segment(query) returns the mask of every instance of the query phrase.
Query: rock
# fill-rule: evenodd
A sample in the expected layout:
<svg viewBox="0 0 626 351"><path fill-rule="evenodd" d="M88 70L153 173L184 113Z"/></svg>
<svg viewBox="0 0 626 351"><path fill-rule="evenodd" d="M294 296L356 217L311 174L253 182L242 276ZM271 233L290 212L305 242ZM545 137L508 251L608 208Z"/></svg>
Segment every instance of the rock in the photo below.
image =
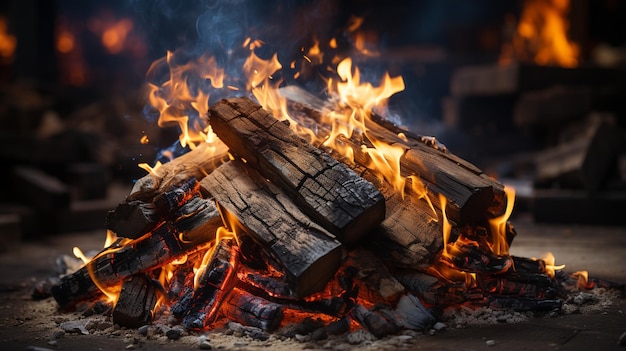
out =
<svg viewBox="0 0 626 351"><path fill-rule="evenodd" d="M62 338L65 334L65 331L61 330L58 330L52 333L51 339L55 340L58 339Z"/></svg>
<svg viewBox="0 0 626 351"><path fill-rule="evenodd" d="M488 340L487 339L486 344L488 346L495 346L496 343L495 340L490 340L492 339Z"/></svg>
<svg viewBox="0 0 626 351"><path fill-rule="evenodd" d="M211 350L212 348L212 346L208 340L202 340L198 345L199 349L206 350Z"/></svg>
<svg viewBox="0 0 626 351"><path fill-rule="evenodd" d="M168 339L173 340L177 340L180 338L181 334L181 330L174 328L167 330L165 334Z"/></svg>
<svg viewBox="0 0 626 351"><path fill-rule="evenodd" d="M66 321L68 322L64 322L59 325L61 329L62 329L67 333L79 333L84 335L88 335L89 331L85 328L85 323L80 321Z"/></svg>
<svg viewBox="0 0 626 351"><path fill-rule="evenodd" d="M148 335L148 330L149 326L147 325L145 325L138 328L138 331L141 335L146 336Z"/></svg>
<svg viewBox="0 0 626 351"><path fill-rule="evenodd" d="M311 340L311 337L308 335L297 334L293 337L295 337L295 339L302 343L307 342Z"/></svg>

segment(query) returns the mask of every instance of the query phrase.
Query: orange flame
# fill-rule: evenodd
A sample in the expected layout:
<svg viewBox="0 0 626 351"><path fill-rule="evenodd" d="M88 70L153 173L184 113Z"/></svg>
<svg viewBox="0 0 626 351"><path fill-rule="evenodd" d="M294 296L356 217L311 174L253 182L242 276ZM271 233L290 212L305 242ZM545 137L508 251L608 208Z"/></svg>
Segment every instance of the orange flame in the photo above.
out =
<svg viewBox="0 0 626 351"><path fill-rule="evenodd" d="M223 88L224 70L218 67L214 57L207 57L203 56L194 61L180 65L176 64L174 60L175 54L169 51L165 58L155 61L150 68L149 72L166 62L170 70L169 80L159 86L152 84L148 84L150 104L160 113L158 121L159 126L177 125L181 132L178 140L183 147L188 146L193 149L199 143L217 139L207 125L202 125L198 118L191 118L189 113L196 113L200 116L206 115L208 106L209 94L200 88L192 88L188 81L189 78L199 78L205 81L209 80L213 88Z"/></svg>
<svg viewBox="0 0 626 351"><path fill-rule="evenodd" d="M17 40L15 36L9 34L8 29L8 23L4 17L0 16L0 58L9 62L13 60L15 50L17 46Z"/></svg>
<svg viewBox="0 0 626 351"><path fill-rule="evenodd" d="M510 42L504 44L500 59L500 63L508 63L515 59L533 62L539 65L556 65L564 67L576 67L579 62L579 46L568 39L567 34L569 23L567 19L567 14L570 5L569 0L527 0L524 4L524 8L520 17L517 29Z"/></svg>
<svg viewBox="0 0 626 351"><path fill-rule="evenodd" d="M555 271L558 270L565 268L565 265L555 265L556 260L555 257L552 252L547 252L542 259L545 263L546 270L546 274L551 278L555 278Z"/></svg>
<svg viewBox="0 0 626 351"><path fill-rule="evenodd" d="M509 247L506 235L506 224L512 212L515 199L515 188L506 185L504 188L507 200L507 205L504 215L495 218L489 219L490 239L488 243L492 252L497 255L508 255L509 251Z"/></svg>

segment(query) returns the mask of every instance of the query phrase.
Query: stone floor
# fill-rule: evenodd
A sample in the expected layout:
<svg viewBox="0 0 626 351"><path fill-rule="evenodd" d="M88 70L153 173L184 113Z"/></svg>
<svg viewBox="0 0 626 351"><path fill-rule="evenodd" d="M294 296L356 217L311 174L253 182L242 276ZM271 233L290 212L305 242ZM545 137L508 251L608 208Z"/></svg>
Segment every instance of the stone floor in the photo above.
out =
<svg viewBox="0 0 626 351"><path fill-rule="evenodd" d="M0 350L25 350L29 347L40 347L64 350L124 350L128 345L119 338L113 338L101 335L67 335L58 340L57 346L49 346L48 341L57 328L51 320L59 315L53 300L34 302L29 297L33 282L50 275L55 256L71 252L73 245L86 249L98 249L104 241L104 232L94 231L51 236L34 242L27 242L0 254ZM342 349L384 349L469 350L497 349L516 350L626 350L617 344L620 335L626 331L626 298L622 297L611 300L611 305L601 310L576 314L562 315L551 318L534 318L529 321L515 324L496 324L458 328L450 326L444 331L431 336L426 333L418 335L408 344L390 348L384 344L358 345ZM550 250L556 257L556 264L566 264L566 271L588 270L591 276L626 283L626 228L610 227L594 227L534 224L530 218L519 216L513 219L518 233L510 251L514 255L528 257L540 257ZM253 343L223 343L214 348L229 349L280 349L284 350L323 347L309 344L286 343L276 340L272 343L257 345ZM177 342L149 342L137 344L136 348L150 350L183 350L196 348L187 343ZM332 341L325 346L332 349Z"/></svg>

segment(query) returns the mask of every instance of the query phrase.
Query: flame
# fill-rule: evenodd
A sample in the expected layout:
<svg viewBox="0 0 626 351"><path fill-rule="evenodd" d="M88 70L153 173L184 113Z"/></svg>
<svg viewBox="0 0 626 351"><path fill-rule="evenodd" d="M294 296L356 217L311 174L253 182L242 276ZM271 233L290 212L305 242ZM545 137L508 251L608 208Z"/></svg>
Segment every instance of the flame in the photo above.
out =
<svg viewBox="0 0 626 351"><path fill-rule="evenodd" d="M209 81L212 88L223 88L224 70L218 67L214 57L202 56L194 61L184 64L177 64L175 60L175 53L168 51L166 57L154 62L150 68L149 72L166 63L170 71L169 80L159 86L152 84L148 84L148 94L150 105L159 112L158 126L163 127L176 124L180 130L179 142L183 147L188 146L192 149L202 142L218 139L212 133L207 124L198 117L206 115L207 111L209 98L208 87L190 83L189 79L200 79L204 84Z"/></svg>
<svg viewBox="0 0 626 351"><path fill-rule="evenodd" d="M524 7L516 30L509 42L505 43L500 58L500 63L508 63L517 58L523 61L530 61L540 65L556 65L564 67L576 67L579 62L579 46L568 39L567 34L569 23L567 19L567 14L569 10L569 0L528 0L524 2Z"/></svg>
<svg viewBox="0 0 626 351"><path fill-rule="evenodd" d="M555 257L552 252L547 252L542 259L545 263L546 270L546 274L551 278L555 278L555 271L558 270L565 268L565 265L558 265L560 266L555 265L555 261L556 261Z"/></svg>
<svg viewBox="0 0 626 351"><path fill-rule="evenodd" d="M355 150L342 141L342 137L351 139L354 134L362 135L373 147L363 145L360 151L368 155L370 159L368 167L373 170L392 185L396 191L403 194L406 182L400 171L400 158L404 155L405 147L381 142L369 134L366 124L375 108L383 109L389 97L398 92L404 90L404 82L401 76L391 78L388 73L384 74L381 84L377 88L368 82L361 83L360 72L359 68L355 66L353 74L351 58L346 58L339 63L337 67L338 80L329 79L327 83L329 93L336 97L336 105L331 112L325 115L323 123L329 124L333 128L322 144L335 150L352 162L354 161Z"/></svg>
<svg viewBox="0 0 626 351"><path fill-rule="evenodd" d="M309 49L305 57L309 59L308 60L311 64L315 65L319 65L323 63L323 59L324 55L319 46L319 41L315 36L314 38L314 42L313 46Z"/></svg>
<svg viewBox="0 0 626 351"><path fill-rule="evenodd" d="M579 271L572 273L572 277L576 278L578 281L578 288L583 289L590 289L594 287L595 286L594 282L590 282L589 279L588 271L584 270L583 271Z"/></svg>
<svg viewBox="0 0 626 351"><path fill-rule="evenodd" d="M504 215L495 218L489 219L490 239L488 243L492 252L497 255L508 255L509 251L509 247L506 235L506 224L512 212L515 198L515 189L510 186L505 186L504 189L507 200L507 205Z"/></svg>
<svg viewBox="0 0 626 351"><path fill-rule="evenodd" d="M15 50L17 46L17 40L15 36L9 34L7 21L4 17L0 16L0 58L9 62L13 60Z"/></svg>

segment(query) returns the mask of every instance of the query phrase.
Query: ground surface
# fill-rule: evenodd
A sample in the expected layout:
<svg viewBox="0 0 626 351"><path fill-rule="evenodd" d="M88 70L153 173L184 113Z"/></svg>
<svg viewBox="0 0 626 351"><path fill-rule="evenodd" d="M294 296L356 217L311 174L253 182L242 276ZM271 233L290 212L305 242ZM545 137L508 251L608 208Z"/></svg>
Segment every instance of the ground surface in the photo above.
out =
<svg viewBox="0 0 626 351"><path fill-rule="evenodd" d="M450 321L446 330L430 336L428 332L409 332L405 335L389 337L382 340L366 340L356 344L349 343L345 337L336 337L319 342L300 342L294 339L281 340L273 334L267 342L229 335L220 330L208 332L207 336L213 349L263 350L292 350L296 349L375 350L417 349L430 350L477 350L490 349L523 350L626 350L617 344L620 335L626 331L626 298L614 297L589 310L581 309L580 313L528 319L524 322L480 325L469 325L458 328ZM0 253L0 350L21 350L43 348L62 350L122 350L131 349L154 350L181 350L198 349L199 334L185 336L174 342L161 335L147 338L134 330L118 330L87 335L68 333L59 337L59 322L77 319L77 314L65 314L58 312L54 300L32 301L30 295L34 281L50 276L55 258L62 254L69 254L73 245L86 249L100 249L105 234L97 231L53 236L34 242L23 243L7 252ZM558 264L567 264L566 271L588 270L591 276L626 283L626 228L537 225L525 217L513 219L519 233L510 250L513 255L528 257L541 257L547 250L554 253Z"/></svg>

